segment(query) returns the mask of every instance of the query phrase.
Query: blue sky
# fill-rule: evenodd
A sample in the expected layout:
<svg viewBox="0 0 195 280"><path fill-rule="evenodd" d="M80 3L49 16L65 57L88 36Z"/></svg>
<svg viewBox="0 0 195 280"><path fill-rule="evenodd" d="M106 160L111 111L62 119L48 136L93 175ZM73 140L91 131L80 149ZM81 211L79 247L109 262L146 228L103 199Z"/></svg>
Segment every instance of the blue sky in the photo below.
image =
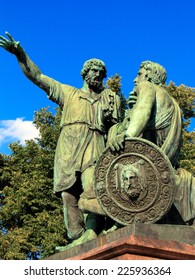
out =
<svg viewBox="0 0 195 280"><path fill-rule="evenodd" d="M85 0L53 0L42 1L38 0L30 1L22 0L7 2L7 0L1 0L0 35L4 35L6 30L17 40L18 40L31 58L39 67L43 73L61 82L78 87L82 87L82 80L80 73L83 64L87 59L94 58L102 59L106 64L108 72L108 77L118 73L122 78L122 90L127 98L133 87L133 80L136 76L141 62L147 60L158 62L166 68L168 76L167 83L172 81L177 85L184 84L191 87L195 87L194 67L195 63L195 0L166 0L162 1L150 0L133 1L129 0L101 0L97 1ZM0 80L1 101L0 106L0 153L9 154L8 144L14 141L19 141L23 144L25 139L37 136L37 132L32 125L34 111L49 106L52 112L56 105L47 99L45 92L38 88L24 76L19 67L16 58L0 48L0 67L1 71ZM195 126L195 122L193 120L192 130Z"/></svg>

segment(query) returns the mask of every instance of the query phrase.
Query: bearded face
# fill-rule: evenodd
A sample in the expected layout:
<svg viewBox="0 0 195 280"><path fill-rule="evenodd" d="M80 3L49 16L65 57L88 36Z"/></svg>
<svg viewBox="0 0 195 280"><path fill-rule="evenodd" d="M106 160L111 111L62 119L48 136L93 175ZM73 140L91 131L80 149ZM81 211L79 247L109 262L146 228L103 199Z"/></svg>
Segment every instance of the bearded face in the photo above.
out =
<svg viewBox="0 0 195 280"><path fill-rule="evenodd" d="M128 169L130 170L124 170L121 175L122 175L123 187L123 191L131 198L138 198L141 193L141 188L138 175L132 170Z"/></svg>
<svg viewBox="0 0 195 280"><path fill-rule="evenodd" d="M85 80L89 87L90 88L96 92L102 89L103 83L104 71L102 67L95 65L93 65L88 72L85 77Z"/></svg>

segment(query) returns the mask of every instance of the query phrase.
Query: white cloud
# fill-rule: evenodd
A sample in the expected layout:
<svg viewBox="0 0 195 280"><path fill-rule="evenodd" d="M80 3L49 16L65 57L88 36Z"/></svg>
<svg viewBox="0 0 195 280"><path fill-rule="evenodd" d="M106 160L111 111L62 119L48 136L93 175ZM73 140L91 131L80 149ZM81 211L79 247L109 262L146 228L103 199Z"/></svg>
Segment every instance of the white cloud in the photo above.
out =
<svg viewBox="0 0 195 280"><path fill-rule="evenodd" d="M15 120L4 120L0 121L0 146L6 142L10 142L9 143L16 141L20 141L21 144L25 144L25 140L28 140L33 139L39 136L39 132L36 128L32 122L33 121L27 121L23 119L25 118L18 118Z"/></svg>

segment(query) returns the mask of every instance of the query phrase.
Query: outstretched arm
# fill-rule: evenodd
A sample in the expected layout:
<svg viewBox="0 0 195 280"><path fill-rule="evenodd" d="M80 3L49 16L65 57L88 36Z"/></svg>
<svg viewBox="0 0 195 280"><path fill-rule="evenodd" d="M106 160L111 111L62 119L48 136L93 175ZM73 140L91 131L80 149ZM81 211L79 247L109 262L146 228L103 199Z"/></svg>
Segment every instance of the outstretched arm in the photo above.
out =
<svg viewBox="0 0 195 280"><path fill-rule="evenodd" d="M26 76L29 79L35 84L47 92L49 92L49 82L50 78L42 74L40 70L37 66L29 57L21 46L19 41L16 42L11 35L7 32L6 33L8 39L2 36L0 36L0 47L4 48L7 51L15 55L18 61L23 72Z"/></svg>

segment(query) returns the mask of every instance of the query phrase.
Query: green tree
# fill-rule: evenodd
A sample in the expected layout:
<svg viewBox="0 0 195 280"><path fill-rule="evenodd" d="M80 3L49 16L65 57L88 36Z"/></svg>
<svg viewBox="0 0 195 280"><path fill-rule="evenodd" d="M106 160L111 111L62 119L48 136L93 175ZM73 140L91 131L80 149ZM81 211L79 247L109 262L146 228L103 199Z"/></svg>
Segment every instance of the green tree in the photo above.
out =
<svg viewBox="0 0 195 280"><path fill-rule="evenodd" d="M121 105L121 122L124 119L125 115L125 111L127 108L127 102L122 91L122 87L121 80L122 78L116 73L115 75L107 79L106 84L106 86L118 95L120 99Z"/></svg>
<svg viewBox="0 0 195 280"><path fill-rule="evenodd" d="M35 259L46 256L55 252L55 246L66 243L65 236L65 231L61 203L61 199L57 198L52 192L53 186L53 171L54 153L59 133L60 110L59 109L54 117L47 109L42 109L35 113L34 122L40 132L41 136L37 141L33 140L27 141L25 147L18 143L14 143L10 145L12 152L10 156L2 156L0 161L1 167L0 171L1 175L0 184L1 188L0 227L0 258L5 259Z"/></svg>
<svg viewBox="0 0 195 280"><path fill-rule="evenodd" d="M180 166L185 169L192 173L194 177L195 175L195 168L194 164L195 160L195 130L191 131L190 130L191 121L195 116L195 89L190 87L188 87L182 84L180 86L176 86L173 82L169 82L171 83L167 86L167 89L170 95L175 98L175 99L178 103L181 109L183 123L182 136L182 146L180 154Z"/></svg>

